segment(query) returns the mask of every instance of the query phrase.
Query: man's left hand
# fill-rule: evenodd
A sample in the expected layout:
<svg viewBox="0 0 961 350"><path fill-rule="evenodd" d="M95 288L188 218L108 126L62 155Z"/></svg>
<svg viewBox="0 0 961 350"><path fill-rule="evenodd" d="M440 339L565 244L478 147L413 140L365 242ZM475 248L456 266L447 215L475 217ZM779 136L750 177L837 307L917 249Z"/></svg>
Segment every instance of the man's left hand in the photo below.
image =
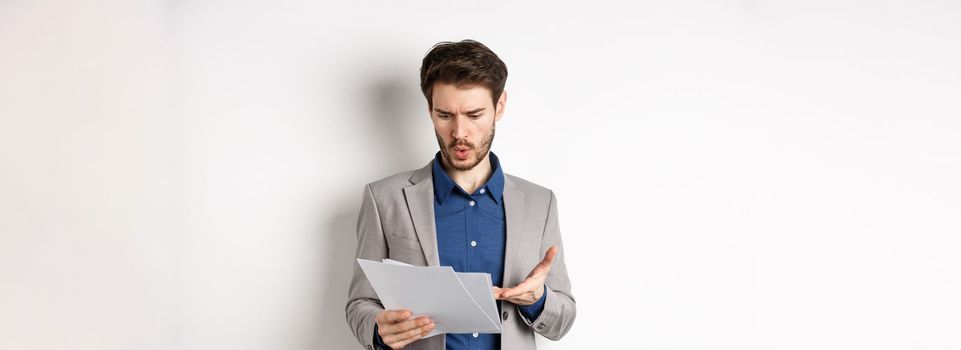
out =
<svg viewBox="0 0 961 350"><path fill-rule="evenodd" d="M545 281L550 271L553 260L557 253L557 247L551 246L547 251L543 260L538 263L521 283L513 287L507 288L502 288L494 287L494 295L497 300L506 300L517 305L526 306L531 305L541 298L544 292Z"/></svg>

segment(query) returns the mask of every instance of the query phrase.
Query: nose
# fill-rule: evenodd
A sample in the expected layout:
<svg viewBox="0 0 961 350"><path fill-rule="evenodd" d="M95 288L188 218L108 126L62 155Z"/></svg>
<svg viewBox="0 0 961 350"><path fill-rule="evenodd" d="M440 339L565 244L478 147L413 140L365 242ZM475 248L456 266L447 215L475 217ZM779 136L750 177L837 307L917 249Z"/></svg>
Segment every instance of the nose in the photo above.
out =
<svg viewBox="0 0 961 350"><path fill-rule="evenodd" d="M466 140L468 135L467 130L468 126L466 121L463 119L455 116L452 127L451 132L453 137L455 141Z"/></svg>

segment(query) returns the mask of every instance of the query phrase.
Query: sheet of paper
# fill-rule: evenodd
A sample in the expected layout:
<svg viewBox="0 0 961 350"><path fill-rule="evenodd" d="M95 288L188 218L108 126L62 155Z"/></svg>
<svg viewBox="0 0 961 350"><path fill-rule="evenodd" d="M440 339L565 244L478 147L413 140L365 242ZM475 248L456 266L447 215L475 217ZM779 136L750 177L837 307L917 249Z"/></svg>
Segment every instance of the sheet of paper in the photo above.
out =
<svg viewBox="0 0 961 350"><path fill-rule="evenodd" d="M488 273L470 273L458 272L456 274L467 290L485 313L491 320L495 324L499 323L498 318L497 304L493 296L492 286L492 282ZM384 259L381 261L387 264L392 264L404 266L414 266L403 262L390 259Z"/></svg>
<svg viewBox="0 0 961 350"><path fill-rule="evenodd" d="M413 265L403 262L384 258L386 259L382 259L382 262L385 263L397 265L406 266L413 266Z"/></svg>
<svg viewBox="0 0 961 350"><path fill-rule="evenodd" d="M492 320L488 313L478 302L451 267L447 266L434 267L412 266L396 262L380 262L356 259L386 309L410 309L415 316L429 316L437 326L428 336L445 333L500 333L501 327L496 317ZM467 277L475 293L480 292L476 277ZM492 295L491 287L488 283L487 293Z"/></svg>
<svg viewBox="0 0 961 350"><path fill-rule="evenodd" d="M456 273L467 290L485 313L490 319L492 323L500 324L499 320L497 306L493 296L492 284L490 274L486 273Z"/></svg>

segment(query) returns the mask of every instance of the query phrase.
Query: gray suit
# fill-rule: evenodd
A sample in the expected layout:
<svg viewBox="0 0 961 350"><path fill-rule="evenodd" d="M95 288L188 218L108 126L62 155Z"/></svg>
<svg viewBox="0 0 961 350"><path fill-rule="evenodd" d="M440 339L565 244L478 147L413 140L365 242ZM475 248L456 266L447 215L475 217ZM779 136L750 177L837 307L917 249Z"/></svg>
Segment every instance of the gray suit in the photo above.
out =
<svg viewBox="0 0 961 350"><path fill-rule="evenodd" d="M561 240L556 200L552 191L517 177L506 174L503 194L506 218L506 240L503 284L508 288L523 281L531 270L543 257L549 247L555 245L559 250L545 284L546 302L540 317L532 321L526 320L513 304L500 300L502 326L501 349L535 349L534 331L552 340L558 340L569 330L576 316L576 306L564 261L565 253ZM439 266L433 201L432 164L428 163L425 167L384 178L366 186L357 226L358 243L355 254L357 258L379 261L385 257L421 266ZM373 349L373 330L377 313L384 309L356 261L346 308L347 322L358 341L368 349ZM445 349L445 336L438 335L411 343L406 349Z"/></svg>

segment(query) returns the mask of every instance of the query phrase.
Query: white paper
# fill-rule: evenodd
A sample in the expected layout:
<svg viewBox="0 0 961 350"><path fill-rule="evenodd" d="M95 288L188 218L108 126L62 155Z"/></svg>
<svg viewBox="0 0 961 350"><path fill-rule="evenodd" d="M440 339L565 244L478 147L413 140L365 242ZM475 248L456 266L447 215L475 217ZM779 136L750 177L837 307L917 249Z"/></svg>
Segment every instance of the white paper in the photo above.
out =
<svg viewBox="0 0 961 350"><path fill-rule="evenodd" d="M382 259L382 262L385 263L397 265L406 266L415 266L410 264L399 261L394 260L384 258L386 259Z"/></svg>
<svg viewBox="0 0 961 350"><path fill-rule="evenodd" d="M415 317L428 316L434 321L435 329L426 337L446 333L501 333L501 326L497 314L489 273L457 273L449 266L415 266L387 259L381 262L358 259L357 260L382 303L386 309L409 309Z"/></svg>
<svg viewBox="0 0 961 350"><path fill-rule="evenodd" d="M467 290L492 322L496 324L500 324L498 314L496 302L494 299L491 279L489 273L457 273L457 275Z"/></svg>
<svg viewBox="0 0 961 350"><path fill-rule="evenodd" d="M456 274L470 294L493 323L498 324L497 305L492 293L490 274L486 273L469 273L457 272ZM383 259L382 262L388 264L392 264L404 266L414 266L403 262L390 259Z"/></svg>

